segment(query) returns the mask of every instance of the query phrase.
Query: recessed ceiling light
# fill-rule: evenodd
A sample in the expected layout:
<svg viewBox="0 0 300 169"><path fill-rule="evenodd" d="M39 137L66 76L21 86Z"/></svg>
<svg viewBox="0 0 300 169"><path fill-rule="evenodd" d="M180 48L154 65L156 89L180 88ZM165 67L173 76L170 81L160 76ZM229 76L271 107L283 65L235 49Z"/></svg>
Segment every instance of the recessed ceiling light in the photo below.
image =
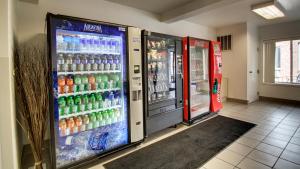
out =
<svg viewBox="0 0 300 169"><path fill-rule="evenodd" d="M283 8L282 7L276 0L272 0L267 2L254 5L252 5L252 9L251 10L261 16L266 19L273 19L283 17L285 16L283 12Z"/></svg>

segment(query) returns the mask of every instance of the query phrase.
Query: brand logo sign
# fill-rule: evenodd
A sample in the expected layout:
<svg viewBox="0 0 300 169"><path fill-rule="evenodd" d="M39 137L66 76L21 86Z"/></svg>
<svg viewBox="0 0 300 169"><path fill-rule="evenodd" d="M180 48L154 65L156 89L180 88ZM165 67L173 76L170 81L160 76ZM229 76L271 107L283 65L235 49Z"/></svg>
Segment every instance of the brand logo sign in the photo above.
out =
<svg viewBox="0 0 300 169"><path fill-rule="evenodd" d="M85 24L84 27L84 31L95 32L97 32L101 33L102 31L102 29L100 25Z"/></svg>

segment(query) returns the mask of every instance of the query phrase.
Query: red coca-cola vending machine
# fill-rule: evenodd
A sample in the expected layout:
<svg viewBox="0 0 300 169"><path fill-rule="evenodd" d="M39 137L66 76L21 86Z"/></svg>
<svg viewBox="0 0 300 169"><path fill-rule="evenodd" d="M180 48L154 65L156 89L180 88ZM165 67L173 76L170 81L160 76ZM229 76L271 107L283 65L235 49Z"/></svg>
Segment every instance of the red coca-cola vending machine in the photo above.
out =
<svg viewBox="0 0 300 169"><path fill-rule="evenodd" d="M213 112L218 112L222 107L221 89L222 75L222 65L221 44L220 42L212 41L210 43L210 85L211 91L210 89L211 95L211 100L210 111Z"/></svg>

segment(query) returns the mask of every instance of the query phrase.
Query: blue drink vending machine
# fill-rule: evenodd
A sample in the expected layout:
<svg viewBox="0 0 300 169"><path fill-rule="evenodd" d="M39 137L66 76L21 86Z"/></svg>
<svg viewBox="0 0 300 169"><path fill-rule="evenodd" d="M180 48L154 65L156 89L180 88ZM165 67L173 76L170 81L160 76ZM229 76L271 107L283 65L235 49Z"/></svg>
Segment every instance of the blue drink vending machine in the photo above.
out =
<svg viewBox="0 0 300 169"><path fill-rule="evenodd" d="M48 47L52 70L51 74L52 80L50 112L51 136L51 157L52 168L76 168L107 154L121 149L133 144L141 142L144 137L143 119L141 53L141 31L137 28L82 19L59 15L47 14L47 23Z"/></svg>

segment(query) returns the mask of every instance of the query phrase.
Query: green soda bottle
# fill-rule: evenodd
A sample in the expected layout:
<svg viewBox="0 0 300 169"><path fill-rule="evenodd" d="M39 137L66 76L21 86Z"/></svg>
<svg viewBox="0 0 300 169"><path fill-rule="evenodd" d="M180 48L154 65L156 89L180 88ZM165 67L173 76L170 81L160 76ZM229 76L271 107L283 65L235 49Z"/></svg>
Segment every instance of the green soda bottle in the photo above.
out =
<svg viewBox="0 0 300 169"><path fill-rule="evenodd" d="M96 96L96 100L98 103L98 109L103 108L103 101L101 93L97 93Z"/></svg>
<svg viewBox="0 0 300 169"><path fill-rule="evenodd" d="M97 121L99 121L99 126L104 126L105 124L105 123L102 113L103 115L102 111L99 111L97 115Z"/></svg>
<svg viewBox="0 0 300 169"><path fill-rule="evenodd" d="M101 75L96 75L96 90L97 90L101 89L102 77Z"/></svg>
<svg viewBox="0 0 300 169"><path fill-rule="evenodd" d="M104 85L104 89L108 89L108 76L107 75L103 75L102 78L102 80L104 84L102 85Z"/></svg>
<svg viewBox="0 0 300 169"><path fill-rule="evenodd" d="M89 129L91 129L95 128L96 117L94 113L91 113L89 116L90 122L88 126Z"/></svg>
<svg viewBox="0 0 300 169"><path fill-rule="evenodd" d="M65 115L70 114L71 110L71 107L70 107L68 102L69 98L68 96L66 99L65 97L66 103L66 105L64 109L64 113Z"/></svg>
<svg viewBox="0 0 300 169"><path fill-rule="evenodd" d="M83 95L83 99L82 97L83 103L82 104L84 105L85 109L85 111L89 109L88 108L89 99L87 94Z"/></svg>
<svg viewBox="0 0 300 169"><path fill-rule="evenodd" d="M72 96L68 96L70 97L67 97L67 105L68 105L70 110L68 111L71 113L76 113L77 111L77 107L73 105L76 105L74 104L74 100Z"/></svg>
<svg viewBox="0 0 300 169"><path fill-rule="evenodd" d="M60 116L65 115L64 109L66 105L66 102L64 97L62 97L58 99L59 110L59 114Z"/></svg>
<svg viewBox="0 0 300 169"><path fill-rule="evenodd" d="M80 75L76 75L74 79L75 83L74 87L72 88L74 88L74 92L76 92L83 91L83 87L81 83L81 79Z"/></svg>
<svg viewBox="0 0 300 169"><path fill-rule="evenodd" d="M88 77L86 76L82 76L82 82L84 86L84 91L89 91L89 86Z"/></svg>
<svg viewBox="0 0 300 169"><path fill-rule="evenodd" d="M81 111L85 111L81 109L82 101L81 102L81 97L82 96L78 95L76 97L75 95L74 103L77 107L77 112Z"/></svg>
<svg viewBox="0 0 300 169"><path fill-rule="evenodd" d="M88 110L92 110L94 107L95 101L96 103L96 98L94 93L90 95L89 99Z"/></svg>
<svg viewBox="0 0 300 169"><path fill-rule="evenodd" d="M112 110L106 110L108 115L107 122L107 124L112 124L112 119L111 116L112 118L111 111Z"/></svg>

